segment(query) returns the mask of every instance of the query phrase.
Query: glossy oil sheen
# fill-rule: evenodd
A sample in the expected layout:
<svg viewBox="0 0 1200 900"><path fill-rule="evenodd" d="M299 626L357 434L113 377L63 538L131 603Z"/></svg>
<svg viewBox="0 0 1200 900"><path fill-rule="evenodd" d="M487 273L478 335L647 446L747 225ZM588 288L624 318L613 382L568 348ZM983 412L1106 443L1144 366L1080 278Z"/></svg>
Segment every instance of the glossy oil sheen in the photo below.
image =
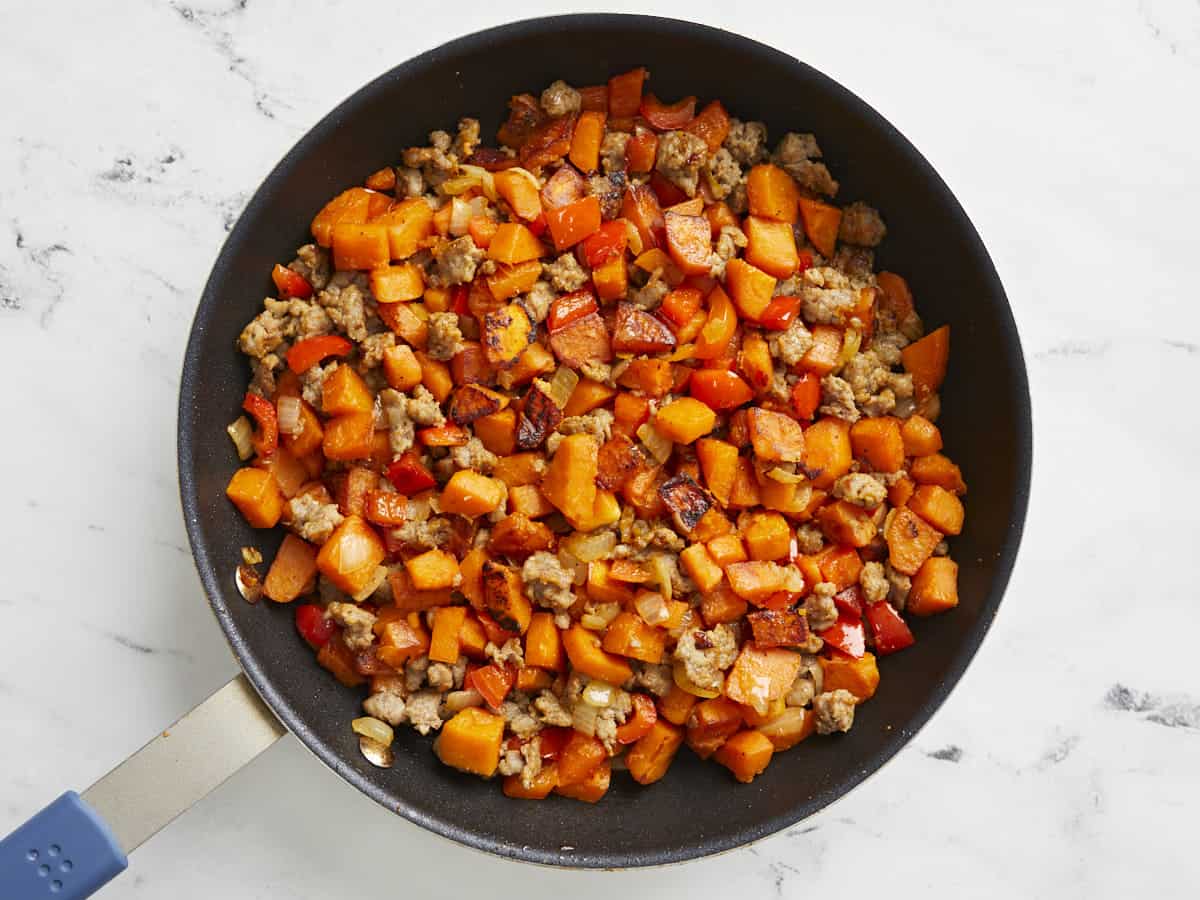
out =
<svg viewBox="0 0 1200 900"><path fill-rule="evenodd" d="M679 21L634 16L584 15L521 22L462 38L405 63L361 89L321 121L277 166L253 197L222 250L199 305L186 355L179 409L179 471L186 522L199 572L218 620L251 681L288 728L343 778L389 809L441 835L496 854L544 864L591 867L641 866L684 860L735 847L791 825L843 795L892 757L930 717L958 681L996 614L1014 561L1026 510L1031 460L1029 389L1019 339L1002 286L975 229L945 184L906 139L861 100L813 69L776 50L730 33ZM222 494L237 463L224 428L237 415L249 372L234 340L271 290L269 271L308 238L307 223L328 198L389 163L435 128L452 129L459 115L478 116L493 136L511 93L539 90L557 77L585 86L642 63L652 68L654 93L668 99L690 94L721 99L734 116L765 121L774 140L789 130L816 132L830 168L841 183L840 202L863 199L879 207L890 229L876 264L906 275L928 326L952 325L951 367L940 420L949 454L959 463L970 486L966 530L952 545L960 570L961 605L952 613L914 624L918 645L883 662L881 691L858 711L856 725L848 735L812 739L779 757L751 785L737 785L724 769L682 750L665 780L645 790L618 774L605 800L594 806L556 797L537 803L508 800L496 785L441 767L430 750L431 740L399 728L393 769L377 770L362 757L348 723L358 713L361 694L341 687L317 665L292 626L292 609L263 602L252 607L239 597L233 580L241 545L258 543L269 560L280 537L250 530Z"/></svg>

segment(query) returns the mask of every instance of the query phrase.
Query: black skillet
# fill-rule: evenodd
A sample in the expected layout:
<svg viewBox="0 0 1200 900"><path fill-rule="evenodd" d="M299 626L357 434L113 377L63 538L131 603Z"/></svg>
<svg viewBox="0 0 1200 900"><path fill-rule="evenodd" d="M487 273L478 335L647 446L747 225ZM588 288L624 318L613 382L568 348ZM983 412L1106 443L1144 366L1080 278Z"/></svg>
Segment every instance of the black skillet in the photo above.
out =
<svg viewBox="0 0 1200 900"><path fill-rule="evenodd" d="M461 38L404 63L361 89L330 113L285 156L253 197L224 246L200 301L186 354L180 399L178 456L182 501L197 567L217 617L249 680L285 726L343 778L390 810L453 840L514 859L576 867L630 867L682 861L742 845L795 823L844 795L900 750L946 698L976 651L995 615L1015 559L1027 504L1031 459L1030 402L1021 346L1003 288L975 229L946 185L907 140L867 104L819 72L777 50L727 32L686 22L641 16L579 15L523 21ZM307 239L307 223L328 197L397 159L400 150L465 115L478 116L493 135L512 93L539 90L557 77L577 85L598 83L635 65L648 65L658 97L719 97L734 116L765 121L774 137L788 130L814 131L842 188L838 200L865 199L880 209L890 229L877 263L907 276L928 325L951 324L954 351L940 420L947 446L969 483L967 530L954 543L962 601L955 612L915 624L917 646L884 661L882 687L847 735L809 742L779 757L750 785L738 785L724 770L683 751L664 780L647 790L620 776L597 807L555 797L537 804L510 801L494 785L446 769L430 753L430 740L399 729L393 769L376 769L361 756L348 723L359 712L360 692L343 688L317 666L293 628L291 609L245 603L233 583L241 546L258 543L269 559L279 538L250 530L222 494L236 463L224 430L238 412L249 374L234 341L269 289L267 272Z"/></svg>

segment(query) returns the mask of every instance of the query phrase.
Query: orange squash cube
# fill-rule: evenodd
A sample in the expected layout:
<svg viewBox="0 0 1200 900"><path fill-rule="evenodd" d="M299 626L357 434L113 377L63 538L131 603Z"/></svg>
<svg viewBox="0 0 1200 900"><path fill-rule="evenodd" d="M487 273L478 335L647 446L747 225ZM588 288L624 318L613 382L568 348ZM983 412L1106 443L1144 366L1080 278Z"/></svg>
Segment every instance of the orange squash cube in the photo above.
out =
<svg viewBox="0 0 1200 900"><path fill-rule="evenodd" d="M460 635L468 610L465 606L444 606L435 608L432 635L428 653L431 661L452 664L456 663L460 654Z"/></svg>
<svg viewBox="0 0 1200 900"><path fill-rule="evenodd" d="M599 636L576 623L562 635L563 646L573 668L585 675L605 681L611 684L620 685L632 677L632 668L622 658L603 650Z"/></svg>
<svg viewBox="0 0 1200 900"><path fill-rule="evenodd" d="M853 424L850 431L851 445L855 456L866 461L874 470L891 473L900 471L904 463L905 455L899 420L893 417L863 418Z"/></svg>
<svg viewBox="0 0 1200 900"><path fill-rule="evenodd" d="M355 370L350 365L342 363L323 380L322 387L322 408L326 415L334 416L351 413L369 413L373 411L374 399L373 394Z"/></svg>
<svg viewBox="0 0 1200 900"><path fill-rule="evenodd" d="M372 269L370 275L370 284L372 292L379 303L393 303L420 299L425 292L423 271L416 265L408 263L397 265L384 264Z"/></svg>
<svg viewBox="0 0 1200 900"><path fill-rule="evenodd" d="M355 224L347 223L338 223L333 226L332 235L333 260L334 268L340 271L366 269L371 269L388 264L390 258L387 231L383 225L372 223Z"/></svg>
<svg viewBox="0 0 1200 900"><path fill-rule="evenodd" d="M799 257L791 224L750 215L745 221L745 231L748 243L744 256L748 262L775 278L788 278L795 272L799 264Z"/></svg>
<svg viewBox="0 0 1200 900"><path fill-rule="evenodd" d="M471 470L461 469L454 473L443 490L440 501L442 512L455 513L471 518L487 514L499 508L506 498L507 492L504 484L498 480Z"/></svg>
<svg viewBox="0 0 1200 900"><path fill-rule="evenodd" d="M560 632L554 623L554 615L549 612L537 612L532 615L529 627L525 635L524 659L527 666L535 666L552 671L561 671L564 667L564 654Z"/></svg>
<svg viewBox="0 0 1200 900"><path fill-rule="evenodd" d="M733 258L726 265L726 286L739 314L756 322L771 302L776 284L776 279L761 269L740 258Z"/></svg>
<svg viewBox="0 0 1200 900"><path fill-rule="evenodd" d="M930 557L921 566L914 576L905 609L910 614L923 617L946 611L958 605L957 577L958 565L948 557Z"/></svg>
<svg viewBox="0 0 1200 900"><path fill-rule="evenodd" d="M776 717L758 726L756 730L770 740L776 752L787 750L799 743L815 732L815 713L810 709L795 707L787 707Z"/></svg>
<svg viewBox="0 0 1200 900"><path fill-rule="evenodd" d="M956 535L961 532L965 516L963 505L956 495L938 485L924 484L914 490L906 505L936 529L945 534Z"/></svg>
<svg viewBox="0 0 1200 900"><path fill-rule="evenodd" d="M404 564L414 588L418 590L434 590L457 587L461 582L461 578L458 561L454 555L442 549L435 548L407 560Z"/></svg>
<svg viewBox="0 0 1200 900"><path fill-rule="evenodd" d="M837 479L848 472L853 462L850 425L843 420L833 417L826 417L812 424L805 432L805 442L802 466L809 473L813 487L822 490L830 488Z"/></svg>
<svg viewBox="0 0 1200 900"><path fill-rule="evenodd" d="M727 740L717 749L714 758L717 762L729 769L736 779L743 783L749 783L768 766L774 752L774 745L768 737L756 730L745 730L735 734Z"/></svg>
<svg viewBox="0 0 1200 900"><path fill-rule="evenodd" d="M752 514L749 522L742 530L751 560L777 560L786 557L789 553L792 535L789 527L783 516L775 512Z"/></svg>
<svg viewBox="0 0 1200 900"><path fill-rule="evenodd" d="M823 674L823 690L827 692L842 689L848 690L861 702L871 698L875 694L880 678L875 655L867 651L858 659L841 656L827 659L821 657L820 662Z"/></svg>
<svg viewBox="0 0 1200 900"><path fill-rule="evenodd" d="M605 632L601 646L607 652L636 659L651 664L660 664L665 651L666 632L656 627L647 624L636 614L629 612L621 612L609 625Z"/></svg>
<svg viewBox="0 0 1200 900"><path fill-rule="evenodd" d="M373 449L374 417L371 412L340 415L330 420L326 424L322 440L322 450L327 460L346 461L370 458Z"/></svg>
<svg viewBox="0 0 1200 900"><path fill-rule="evenodd" d="M632 778L639 784L648 785L660 780L665 774L683 742L684 732L679 726L682 721L674 723L659 717L651 727L649 732L632 745L625 757L626 764ZM694 704L695 698L679 691Z"/></svg>
<svg viewBox="0 0 1200 900"><path fill-rule="evenodd" d="M506 222L499 225L488 249L488 257L500 263L513 265L541 258L546 250L541 243L527 227L518 223Z"/></svg>
<svg viewBox="0 0 1200 900"><path fill-rule="evenodd" d="M911 457L920 457L932 455L940 451L943 445L940 431L935 424L922 416L914 414L905 420L901 428L901 433L905 455Z"/></svg>
<svg viewBox="0 0 1200 900"><path fill-rule="evenodd" d="M488 778L492 776L498 766L505 721L503 717L481 708L469 707L459 712L443 726L434 746L435 752L443 764Z"/></svg>
<svg viewBox="0 0 1200 900"><path fill-rule="evenodd" d="M379 535L360 517L352 515L345 518L322 546L317 556L318 570L341 591L352 596L356 595L375 577L375 571L385 557L385 547Z"/></svg>
<svg viewBox="0 0 1200 900"><path fill-rule="evenodd" d="M319 246L331 247L334 226L338 224L365 224L367 220L372 197L376 195L372 191L356 187L343 192L328 202L311 222L311 231Z"/></svg>
<svg viewBox="0 0 1200 900"><path fill-rule="evenodd" d="M746 187L749 210L752 216L762 217L789 224L797 222L800 200L799 189L792 177L784 170L772 164L761 164L753 167L747 175Z"/></svg>
<svg viewBox="0 0 1200 900"><path fill-rule="evenodd" d="M282 514L284 498L272 474L264 469L252 467L245 467L235 472L226 489L226 495L235 505L249 524L256 528L270 528L277 524Z"/></svg>

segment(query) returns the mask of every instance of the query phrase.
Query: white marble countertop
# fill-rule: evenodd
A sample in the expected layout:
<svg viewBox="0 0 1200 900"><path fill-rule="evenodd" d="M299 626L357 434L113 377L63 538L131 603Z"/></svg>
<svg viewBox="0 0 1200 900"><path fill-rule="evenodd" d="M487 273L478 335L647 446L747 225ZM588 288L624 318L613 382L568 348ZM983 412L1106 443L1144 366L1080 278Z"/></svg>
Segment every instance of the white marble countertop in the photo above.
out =
<svg viewBox="0 0 1200 900"><path fill-rule="evenodd" d="M1193 302L1200 145L1191 106L1200 94L1200 7L1190 0L977 4L794 4L747 23L747 7L693 0L655 9L748 33L810 62L870 101L923 151L961 199L994 255L1024 339L1034 400L1037 461L1024 547L999 619L961 686L907 750L851 796L793 830L719 858L667 869L614 874L533 870L456 847L389 814L341 782L288 737L145 846L103 897L333 897L378 892L385 872L397 889L435 898L510 890L534 898L708 895L715 884L751 896L810 896L856 885L856 874L897 897L1196 897L1200 865L1192 837L1200 794L1200 680L1192 667L1200 426L1175 391L1200 379L1200 308ZM82 788L235 673L235 663L204 601L186 544L176 492L174 413L183 346L200 289L229 226L262 176L334 102L397 62L464 32L555 9L552 3L456 3L454 17L425 10L417 26L393 3L347 0L302 12L279 0L20 2L0 7L0 172L0 369L6 437L0 444L3 651L0 655L0 834L68 787Z"/></svg>

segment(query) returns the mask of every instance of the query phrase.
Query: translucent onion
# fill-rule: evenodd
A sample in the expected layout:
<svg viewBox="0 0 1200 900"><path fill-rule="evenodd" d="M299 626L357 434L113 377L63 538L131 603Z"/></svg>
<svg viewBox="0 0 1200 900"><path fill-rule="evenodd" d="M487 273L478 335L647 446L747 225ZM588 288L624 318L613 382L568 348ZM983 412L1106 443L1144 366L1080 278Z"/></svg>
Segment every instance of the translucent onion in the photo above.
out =
<svg viewBox="0 0 1200 900"><path fill-rule="evenodd" d="M302 407L300 398L293 396L281 396L277 403L277 411L278 427L282 433L294 437L298 436L302 429L302 422L301 417Z"/></svg>
<svg viewBox="0 0 1200 900"><path fill-rule="evenodd" d="M549 396L560 410L564 408L579 382L579 375L571 369L565 366L560 366L557 370L549 383L548 390Z"/></svg>
<svg viewBox="0 0 1200 900"><path fill-rule="evenodd" d="M449 713L456 713L465 708L483 706L483 696L473 689L453 691L446 694L444 702L445 709Z"/></svg>
<svg viewBox="0 0 1200 900"><path fill-rule="evenodd" d="M352 719L351 726L353 731L363 737L369 738L388 747L393 742L394 734L392 727L381 720L368 716Z"/></svg>
<svg viewBox="0 0 1200 900"><path fill-rule="evenodd" d="M616 534L610 530L584 533L574 532L560 542L560 557L565 552L576 560L586 563L590 563L608 557L616 546L617 540ZM566 560L562 560L566 566Z"/></svg>
<svg viewBox="0 0 1200 900"><path fill-rule="evenodd" d="M365 758L374 765L381 768L390 768L394 761L394 755L390 745L383 744L371 738L360 736L359 741L360 751Z"/></svg>
<svg viewBox="0 0 1200 900"><path fill-rule="evenodd" d="M581 702L574 705L572 711L572 724L574 729L590 737L595 735L596 723L600 713L600 709L585 702Z"/></svg>
<svg viewBox="0 0 1200 900"><path fill-rule="evenodd" d="M637 428L637 435L655 460L661 464L665 464L670 457L673 449L673 441L659 432L650 423L646 423Z"/></svg>
<svg viewBox="0 0 1200 900"><path fill-rule="evenodd" d="M594 605L589 611L603 620L606 626L612 622L621 613L621 604L616 602L608 602Z"/></svg>
<svg viewBox="0 0 1200 900"><path fill-rule="evenodd" d="M649 562L652 583L658 586L666 600L671 600L673 595L672 582L672 577L675 567L670 557L662 553L656 553L650 557Z"/></svg>
<svg viewBox="0 0 1200 900"><path fill-rule="evenodd" d="M460 169L465 175L469 175L477 178L485 197L492 202L496 201L497 196L493 174L480 166L470 165L461 165Z"/></svg>
<svg viewBox="0 0 1200 900"><path fill-rule="evenodd" d="M698 620L697 612L693 609L688 609L684 613L678 626L668 629L668 632L672 638L677 639L687 631L701 624Z"/></svg>
<svg viewBox="0 0 1200 900"><path fill-rule="evenodd" d="M672 672L675 683L681 690L698 697L709 699L719 696L721 689L712 690L699 686L687 675L685 664L677 661L673 666Z"/></svg>
<svg viewBox="0 0 1200 900"><path fill-rule="evenodd" d="M481 177L473 172L464 172L464 173L448 179L440 185L439 189L444 195L453 196L461 194L470 189L481 185Z"/></svg>
<svg viewBox="0 0 1200 900"><path fill-rule="evenodd" d="M641 234L629 219L622 219L625 223L626 227L628 248L635 258L643 252L644 247Z"/></svg>
<svg viewBox="0 0 1200 900"><path fill-rule="evenodd" d="M658 592L644 591L636 597L635 606L640 617L649 625L656 626L664 624L670 617L670 612L664 597Z"/></svg>
<svg viewBox="0 0 1200 900"><path fill-rule="evenodd" d="M853 328L849 328L844 332L842 348L836 366L839 369L849 362L858 352L860 348L862 335L858 329Z"/></svg>
<svg viewBox="0 0 1200 900"><path fill-rule="evenodd" d="M781 466L775 466L766 472L766 477L783 484L799 484L807 480L803 474L797 473Z"/></svg>
<svg viewBox="0 0 1200 900"><path fill-rule="evenodd" d="M235 446L239 459L243 461L250 459L254 452L252 441L253 428L246 416L240 416L227 427L227 432Z"/></svg>
<svg viewBox="0 0 1200 900"><path fill-rule="evenodd" d="M371 596L383 583L386 580L388 572L387 568L383 566L377 566L371 577L361 590L352 597L357 602L361 602Z"/></svg>
<svg viewBox="0 0 1200 900"><path fill-rule="evenodd" d="M593 613L584 613L580 619L580 625L585 629L591 631L602 631L607 628L609 623L603 618Z"/></svg>
<svg viewBox="0 0 1200 900"><path fill-rule="evenodd" d="M459 237L467 233L472 211L470 204L455 196L451 201L452 207L448 231L452 236Z"/></svg>
<svg viewBox="0 0 1200 900"><path fill-rule="evenodd" d="M600 708L605 708L611 705L615 696L616 688L611 684L601 680L593 679L582 692L583 700L590 705Z"/></svg>
<svg viewBox="0 0 1200 900"><path fill-rule="evenodd" d="M510 173L519 175L525 178L536 190L540 192L542 188L542 184L538 177L528 170L522 167L511 167L505 171Z"/></svg>
<svg viewBox="0 0 1200 900"><path fill-rule="evenodd" d="M482 196L476 196L469 201L472 217L481 217L485 215L488 206L488 202L486 198Z"/></svg>

